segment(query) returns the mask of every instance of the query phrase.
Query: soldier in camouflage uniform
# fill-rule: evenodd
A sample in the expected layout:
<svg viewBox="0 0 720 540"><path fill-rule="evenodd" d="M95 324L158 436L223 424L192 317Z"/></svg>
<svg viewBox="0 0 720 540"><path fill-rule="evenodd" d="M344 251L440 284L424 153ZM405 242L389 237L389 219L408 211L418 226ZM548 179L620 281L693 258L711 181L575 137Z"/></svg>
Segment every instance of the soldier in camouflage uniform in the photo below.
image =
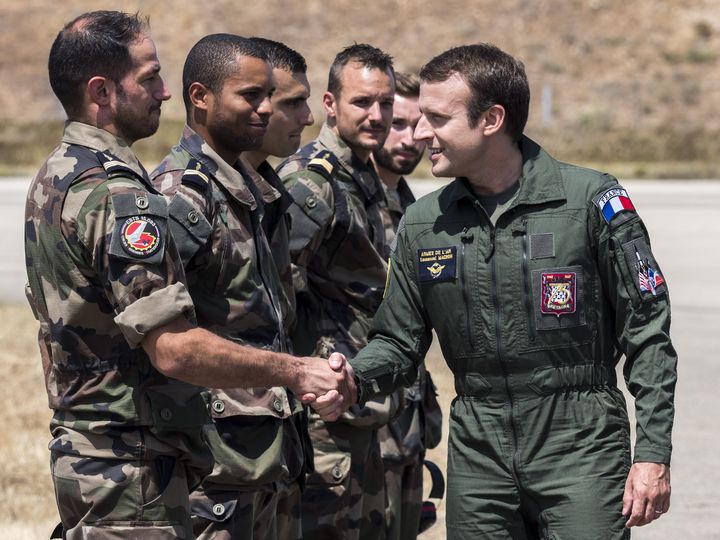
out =
<svg viewBox="0 0 720 540"><path fill-rule="evenodd" d="M307 102L310 95L310 87L306 74L307 68L305 60L300 54L282 43L263 38L256 37L251 40L263 47L272 70L275 89L271 99L273 110L261 148L242 153L248 165L249 172L260 176L260 182L266 182L282 193L282 197L271 206L266 205L264 223L278 223L272 230L265 230L270 242L271 250L283 283L294 308L295 297L292 280L289 245L289 231L290 219L287 209L292 200L274 169L266 160L270 156L285 158L297 151L304 128L313 124L314 118ZM287 540L302 540L301 513L301 482L294 481L278 483L277 520L278 537ZM312 450L306 453L308 469L312 469ZM271 211L276 216L268 222L267 217Z"/></svg>
<svg viewBox="0 0 720 540"><path fill-rule="evenodd" d="M441 413L435 397L435 389L423 363L418 369L418 376L412 386L404 390L404 406L399 416L379 430L380 447L385 470L387 501L385 515L387 527L386 540L411 540L417 537L419 528L423 493L423 464L428 436L435 445L440 441L438 435L426 433L428 422L437 429ZM388 246L393 243L399 223L407 208L415 199L403 175L412 173L424 154L425 142L413 140L413 132L421 116L418 103L420 82L417 75L396 72L396 89L392 122L389 134L383 146L373 151L373 160L384 188L387 200L383 215ZM424 407L428 403L435 404L434 416L430 420Z"/></svg>
<svg viewBox="0 0 720 540"><path fill-rule="evenodd" d="M335 350L353 356L365 345L370 321L381 300L386 270L386 246L381 210L385 203L383 188L369 159L372 150L383 144L390 125L394 92L394 79L391 57L370 45L353 45L339 53L331 67L328 88L322 99L328 117L317 138L280 166L279 172L294 199L291 209L291 254L294 265L298 323L294 336L295 350L300 353L326 356ZM384 480L376 429L387 423L392 412L392 400L382 399L363 407L354 407L337 422L327 423L311 414L310 433L314 450L314 473L310 475L303 497L303 538L381 538L384 534Z"/></svg>
<svg viewBox="0 0 720 540"><path fill-rule="evenodd" d="M67 24L54 41L49 58L50 84L69 117L62 139L31 184L27 198L25 236L29 301L40 324L39 341L52 417L51 468L64 538L192 538L188 493L210 469L212 462L201 433L208 414L198 386L222 379L235 386L246 382L264 384L272 377L294 376L305 381L295 387L300 394L329 392L321 410L326 413L336 390L352 395L342 374L314 368L317 363L283 356L267 368L257 369L262 358L250 358L246 349L193 326L194 307L184 282L183 268L167 226L168 208L129 147L133 142L157 131L161 103L171 97L159 75L160 67L147 23L136 16L115 12L91 12Z"/></svg>
<svg viewBox="0 0 720 540"><path fill-rule="evenodd" d="M283 285L278 260L289 268L287 240L277 261L271 251L269 239L278 232L288 238L285 211L290 201L281 184L276 186L242 166L239 153L261 145L272 108L269 97L274 87L263 47L251 40L228 34L214 34L201 39L189 52L183 72L183 89L188 121L180 141L152 174L154 185L168 197L171 228L185 267L189 290L195 305L199 325L228 339L260 349L282 352L290 352L289 329L294 314L288 292L292 284ZM229 389L224 386L207 391L213 422L205 429L216 462L213 472L191 498L194 531L200 538L273 539L278 537L276 517L279 489L299 489L298 482L304 480L306 455L310 448L303 405L296 395L283 386Z"/></svg>

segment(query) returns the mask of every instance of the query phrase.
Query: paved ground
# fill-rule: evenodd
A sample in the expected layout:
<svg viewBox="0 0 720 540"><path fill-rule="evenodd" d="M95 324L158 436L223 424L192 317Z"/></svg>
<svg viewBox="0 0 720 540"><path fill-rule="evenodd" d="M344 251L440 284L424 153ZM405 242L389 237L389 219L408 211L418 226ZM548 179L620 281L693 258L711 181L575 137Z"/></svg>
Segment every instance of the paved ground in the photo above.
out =
<svg viewBox="0 0 720 540"><path fill-rule="evenodd" d="M673 491L671 512L657 522L632 534L634 539L720 539L720 522L717 497L713 490L720 484L720 475L715 462L720 451L720 433L718 429L718 412L720 408L720 362L717 355L720 326L720 284L716 284L713 277L720 267L720 182L641 181L624 183L652 235L654 252L669 282L673 304L673 336L680 358L672 471ZM25 281L22 248L22 221L27 179L3 179L0 183L0 215L4 216L4 232L0 237L0 302L22 301ZM426 192L439 186L437 181L413 184L417 191Z"/></svg>

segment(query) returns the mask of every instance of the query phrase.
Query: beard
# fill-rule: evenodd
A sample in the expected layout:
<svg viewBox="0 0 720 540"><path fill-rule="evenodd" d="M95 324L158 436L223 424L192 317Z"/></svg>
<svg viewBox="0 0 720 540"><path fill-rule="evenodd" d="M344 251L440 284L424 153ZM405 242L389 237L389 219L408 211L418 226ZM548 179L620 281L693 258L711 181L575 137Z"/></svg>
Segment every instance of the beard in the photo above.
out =
<svg viewBox="0 0 720 540"><path fill-rule="evenodd" d="M117 90L118 102L116 116L114 121L117 129L124 140L130 144L138 140L152 136L158 130L160 114L160 104L152 107L148 113L141 111L131 103L121 85L118 85ZM156 110L158 114L153 114Z"/></svg>
<svg viewBox="0 0 720 540"><path fill-rule="evenodd" d="M422 158L422 152L418 153L416 158L409 161L405 159L400 160L396 160L391 150L381 147L373 152L373 156L377 164L381 167L395 174L402 175L408 175L412 173Z"/></svg>

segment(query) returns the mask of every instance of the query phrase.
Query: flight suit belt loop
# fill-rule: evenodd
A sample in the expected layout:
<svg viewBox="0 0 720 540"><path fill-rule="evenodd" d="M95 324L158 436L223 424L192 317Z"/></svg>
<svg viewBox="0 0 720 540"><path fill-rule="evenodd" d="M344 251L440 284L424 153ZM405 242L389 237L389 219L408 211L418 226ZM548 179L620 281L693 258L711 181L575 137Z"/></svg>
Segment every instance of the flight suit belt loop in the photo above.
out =
<svg viewBox="0 0 720 540"><path fill-rule="evenodd" d="M537 367L528 372L522 373L510 372L510 380L513 393L522 395L526 393L528 397L546 396L559 391L580 390L615 386L615 382L604 365L597 364L575 364ZM495 373L491 374L473 372L455 373L455 388L458 396L480 398L506 394L508 381L504 375Z"/></svg>

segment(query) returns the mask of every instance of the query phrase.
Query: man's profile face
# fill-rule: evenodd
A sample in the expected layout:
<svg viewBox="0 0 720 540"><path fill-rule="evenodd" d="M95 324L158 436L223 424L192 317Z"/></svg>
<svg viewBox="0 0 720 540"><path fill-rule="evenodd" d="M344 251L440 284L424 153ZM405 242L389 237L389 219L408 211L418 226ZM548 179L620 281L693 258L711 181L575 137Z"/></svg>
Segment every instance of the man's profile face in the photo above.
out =
<svg viewBox="0 0 720 540"><path fill-rule="evenodd" d="M369 153L381 147L387 136L392 118L394 95L394 78L390 72L372 68L367 68L358 62L349 62L342 70L340 74L341 89L337 96L327 92L324 97L324 104L329 117L334 119L336 129L341 139L360 157L369 157Z"/></svg>
<svg viewBox="0 0 720 540"><path fill-rule="evenodd" d="M383 146L373 152L375 163L381 167L390 171L395 174L404 175L411 174L414 170L422 157L425 147L425 141L417 141L412 137L421 115L418 97L405 97L396 93L393 108L392 122L390 130Z"/></svg>
<svg viewBox="0 0 720 540"><path fill-rule="evenodd" d="M270 98L274 89L269 65L262 59L246 56L238 56L235 70L225 78L221 89L217 92L209 91L207 106L207 129L215 145L220 146L220 151L239 156L241 152L260 148L267 130L269 119L273 112Z"/></svg>
<svg viewBox="0 0 720 540"><path fill-rule="evenodd" d="M484 137L483 132L484 114L474 127L469 126L467 104L471 95L469 86L459 75L453 74L443 82L421 82L419 103L422 115L415 131L415 138L427 144L433 175L441 177L464 177L473 176L482 162Z"/></svg>
<svg viewBox="0 0 720 540"><path fill-rule="evenodd" d="M302 73L291 73L282 69L274 68L272 72L275 85L275 90L272 96L273 113L269 120L261 150L267 154L279 157L286 157L292 155L299 148L301 141L301 135L306 126L310 126L315 122L307 101L310 95L310 87L306 75Z"/></svg>
<svg viewBox="0 0 720 540"><path fill-rule="evenodd" d="M143 35L129 45L129 51L132 62L132 68L120 81L116 82L115 98L112 103L114 118L114 122L118 135L129 144L152 135L158 130L162 102L168 100L171 96L160 74L160 65L154 43L149 35Z"/></svg>

